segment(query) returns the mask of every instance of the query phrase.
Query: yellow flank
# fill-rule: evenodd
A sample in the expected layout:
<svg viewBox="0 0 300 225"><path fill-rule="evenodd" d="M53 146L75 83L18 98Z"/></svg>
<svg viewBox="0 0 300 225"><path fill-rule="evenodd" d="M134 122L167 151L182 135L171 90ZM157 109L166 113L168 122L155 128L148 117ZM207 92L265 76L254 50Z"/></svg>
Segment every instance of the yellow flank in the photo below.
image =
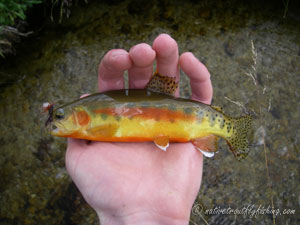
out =
<svg viewBox="0 0 300 225"><path fill-rule="evenodd" d="M228 138L232 133L232 129L228 133L226 125L221 128L220 123L216 122L212 127L208 118L204 117L201 121L195 120L191 121L187 121L179 119L174 119L174 121L158 120L153 118L149 119L141 118L134 118L106 115L97 115L93 114L89 127L94 127L106 125L113 125L118 127L113 137L128 137L147 138L152 139L156 137L162 135L170 137L168 138L181 139L186 139L187 141L212 134L224 138ZM83 127L81 130L85 130L87 128Z"/></svg>
<svg viewBox="0 0 300 225"><path fill-rule="evenodd" d="M221 123L221 122L216 121L212 126L212 122L210 121L208 117L204 117L198 127L198 130L199 128L201 134L204 133L207 135L210 134L212 134L226 139L227 138L231 136L233 132L232 133L232 129L231 129L228 131L227 125L222 126ZM200 132L196 132L195 136L193 136L193 138L197 138L199 133ZM225 123L230 119L225 118ZM204 134L203 136L205 136Z"/></svg>

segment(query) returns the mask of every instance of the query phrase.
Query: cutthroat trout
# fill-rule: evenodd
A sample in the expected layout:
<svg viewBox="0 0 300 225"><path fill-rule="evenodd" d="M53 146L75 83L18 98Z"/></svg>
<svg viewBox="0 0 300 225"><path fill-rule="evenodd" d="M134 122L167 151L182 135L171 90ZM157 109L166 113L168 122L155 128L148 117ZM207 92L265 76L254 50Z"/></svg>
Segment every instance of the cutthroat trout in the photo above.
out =
<svg viewBox="0 0 300 225"><path fill-rule="evenodd" d="M116 90L93 94L56 108L49 108L49 115L46 125L51 124L51 134L57 136L84 139L96 141L119 142L138 142L153 141L161 150L166 150L170 142L192 142L196 148L207 154L212 153L217 151L217 144L218 138L224 138L228 144L235 157L240 160L247 156L249 151L247 137L247 133L250 127L252 119L250 115L246 115L239 118L233 118L226 115L218 108L195 101L187 99L173 97L170 94L175 92L178 85L173 78L155 74L145 90Z"/></svg>

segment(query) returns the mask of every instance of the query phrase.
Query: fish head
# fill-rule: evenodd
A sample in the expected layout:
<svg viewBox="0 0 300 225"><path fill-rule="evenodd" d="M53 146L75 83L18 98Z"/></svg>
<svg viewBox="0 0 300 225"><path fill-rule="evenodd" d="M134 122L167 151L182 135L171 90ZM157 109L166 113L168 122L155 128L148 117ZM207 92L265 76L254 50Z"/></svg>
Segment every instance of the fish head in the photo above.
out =
<svg viewBox="0 0 300 225"><path fill-rule="evenodd" d="M54 109L51 113L49 110L49 116L46 124L46 126L48 122L50 125L50 132L52 135L66 137L72 137L73 135L84 127L88 125L90 121L90 118L88 114L85 110L81 108L60 107L56 109Z"/></svg>

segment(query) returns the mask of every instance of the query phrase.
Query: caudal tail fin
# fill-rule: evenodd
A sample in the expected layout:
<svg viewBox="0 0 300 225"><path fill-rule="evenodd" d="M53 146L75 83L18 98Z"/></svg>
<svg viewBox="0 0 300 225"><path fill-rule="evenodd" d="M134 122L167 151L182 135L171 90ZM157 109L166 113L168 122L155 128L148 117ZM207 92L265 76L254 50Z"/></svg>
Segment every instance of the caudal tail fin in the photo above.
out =
<svg viewBox="0 0 300 225"><path fill-rule="evenodd" d="M250 115L246 115L239 118L234 119L233 124L233 134L228 138L226 140L230 148L230 149L236 158L239 161L243 159L248 155L249 151L249 144L247 138L247 134L251 127L251 124L252 118Z"/></svg>

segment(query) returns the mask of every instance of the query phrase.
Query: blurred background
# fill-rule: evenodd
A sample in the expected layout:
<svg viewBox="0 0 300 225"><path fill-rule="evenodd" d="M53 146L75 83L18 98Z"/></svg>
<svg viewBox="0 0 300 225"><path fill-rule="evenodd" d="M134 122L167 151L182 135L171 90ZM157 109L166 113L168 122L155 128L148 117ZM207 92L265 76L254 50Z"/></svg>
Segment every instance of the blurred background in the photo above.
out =
<svg viewBox="0 0 300 225"><path fill-rule="evenodd" d="M64 159L67 140L50 136L44 128L45 116L41 112L42 102L70 101L85 93L97 92L97 71L100 60L109 49L122 48L129 50L131 46L143 42L151 45L156 36L161 33L169 33L178 43L180 53L191 51L205 64L210 72L214 90L213 105L221 106L226 113L237 117L246 111L254 116L251 151L247 159L239 163L228 150L226 143L220 142L220 152L211 159L205 158L202 185L195 204L200 210L191 213L190 224L300 224L300 181L299 177L300 143L300 9L298 0L258 1L217 0L209 1L201 0L180 1L161 0L147 1L129 0L125 1L37 0L2 0L0 4L0 179L0 224L99 224L96 214L86 203L66 172ZM209 213L211 209L251 209L258 214ZM181 72L180 94L184 97L189 97L190 93L189 79ZM262 209L273 208L276 215L270 211L258 212ZM284 214L284 210L295 210L288 215Z"/></svg>

